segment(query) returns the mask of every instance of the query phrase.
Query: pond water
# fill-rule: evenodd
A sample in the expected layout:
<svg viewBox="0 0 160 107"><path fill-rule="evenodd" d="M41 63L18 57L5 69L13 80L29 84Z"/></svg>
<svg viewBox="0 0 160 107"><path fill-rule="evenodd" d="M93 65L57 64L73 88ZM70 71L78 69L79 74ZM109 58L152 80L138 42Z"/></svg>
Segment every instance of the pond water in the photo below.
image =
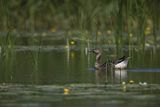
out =
<svg viewBox="0 0 160 107"><path fill-rule="evenodd" d="M94 69L95 55L88 53L88 46L85 44L79 42L74 45L69 46L64 43L66 43L65 39L59 39L55 41L49 38L45 38L40 45L36 44L28 45L28 42L19 42L13 46L5 46L1 47L1 55L0 62L1 60L0 71L0 106L7 107L47 107L58 106L73 107L77 106L97 107L110 106L112 107L117 106L122 107L126 106L131 107L136 107L134 106L142 107L159 106L160 98L159 100L160 94L160 78L160 50L150 47L143 50L139 49L135 46L128 48L122 48L117 51L114 45L100 45L90 44L90 48L102 48L103 52L102 57L102 63L109 59L114 59L121 56L125 55L130 56L129 64L127 69L123 70L115 70L113 74L105 75L98 75ZM106 85L106 79L108 83Z"/></svg>

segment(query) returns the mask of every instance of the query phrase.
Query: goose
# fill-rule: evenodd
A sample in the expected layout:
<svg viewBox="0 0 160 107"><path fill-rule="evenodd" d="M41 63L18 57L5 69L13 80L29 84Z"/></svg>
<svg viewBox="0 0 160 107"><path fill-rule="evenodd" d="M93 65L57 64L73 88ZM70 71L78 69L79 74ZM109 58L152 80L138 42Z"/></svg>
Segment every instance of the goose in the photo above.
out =
<svg viewBox="0 0 160 107"><path fill-rule="evenodd" d="M107 61L103 63L101 63L100 59L101 61L102 51L99 49L93 49L88 51L91 52L95 54L96 54L95 68L100 70L101 68L101 70L104 69L105 70L107 65ZM110 61L110 63L112 63L115 69L125 69L127 67L129 59L131 58L129 57L124 56L114 61Z"/></svg>
<svg viewBox="0 0 160 107"><path fill-rule="evenodd" d="M96 54L96 58L95 65L96 70L105 70L106 68L107 61L103 63L101 63L101 61L102 51L99 49L93 49L88 51L91 52L95 54Z"/></svg>

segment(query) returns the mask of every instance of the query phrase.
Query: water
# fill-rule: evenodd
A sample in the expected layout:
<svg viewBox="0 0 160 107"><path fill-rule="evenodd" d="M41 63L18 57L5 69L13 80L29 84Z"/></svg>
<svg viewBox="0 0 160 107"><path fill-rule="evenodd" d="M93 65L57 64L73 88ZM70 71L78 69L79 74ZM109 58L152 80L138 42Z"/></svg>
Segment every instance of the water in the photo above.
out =
<svg viewBox="0 0 160 107"><path fill-rule="evenodd" d="M135 106L142 107L159 106L160 88L159 83L160 85L160 64L159 57L160 52L159 49L147 48L143 51L133 46L131 49L125 48L117 52L114 45L107 46L103 45L96 46L98 45L91 44L90 47L99 47L103 48L103 52L102 61L103 62L107 59L113 59L117 57L121 57L123 55L127 55L131 56L129 63L128 68L124 70L116 70L113 75L110 73L107 77L107 85L106 82L106 75L98 75L94 69L95 56L87 52L88 46L84 43L79 41L74 45L69 48L66 44L66 39L62 39L62 38L55 40L50 37L47 37L43 39L41 46L37 44L28 45L28 41L25 42L17 42L17 44L11 48L6 46L1 47L1 55L0 62L1 60L0 71L0 106L7 107L41 107L64 106L68 107L83 106L91 107L116 106L122 107L126 106L131 107ZM8 50L3 53L3 49L8 49ZM19 38L21 41L24 39Z"/></svg>
<svg viewBox="0 0 160 107"><path fill-rule="evenodd" d="M159 85L151 85L143 86L137 85L131 84L133 85L127 85L127 89L126 87L125 89L123 85L108 85L106 86L102 85L88 84L84 84L80 83L82 84L71 84L63 86L61 85L26 85L6 84L2 84L0 88L0 105L4 107L27 107L25 106L34 107L41 107L46 106L44 107L61 106L73 107L78 106L78 107L83 106L93 107L102 106L118 106L122 107L127 105L129 107L134 107L135 105L141 107L145 107L156 106L158 107L160 99L158 98L160 97L159 93L160 89ZM70 90L67 92L62 91L66 88Z"/></svg>

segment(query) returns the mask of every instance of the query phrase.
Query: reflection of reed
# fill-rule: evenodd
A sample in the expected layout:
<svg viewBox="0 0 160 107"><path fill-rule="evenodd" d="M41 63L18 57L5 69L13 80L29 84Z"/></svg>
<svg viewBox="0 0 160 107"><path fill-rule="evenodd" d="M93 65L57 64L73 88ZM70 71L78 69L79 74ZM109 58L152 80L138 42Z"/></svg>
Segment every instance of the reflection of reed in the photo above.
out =
<svg viewBox="0 0 160 107"><path fill-rule="evenodd" d="M69 69L70 57L70 50L69 43L69 39L67 37L66 42L66 44L65 49L66 47L67 58L66 56L67 60L67 66Z"/></svg>

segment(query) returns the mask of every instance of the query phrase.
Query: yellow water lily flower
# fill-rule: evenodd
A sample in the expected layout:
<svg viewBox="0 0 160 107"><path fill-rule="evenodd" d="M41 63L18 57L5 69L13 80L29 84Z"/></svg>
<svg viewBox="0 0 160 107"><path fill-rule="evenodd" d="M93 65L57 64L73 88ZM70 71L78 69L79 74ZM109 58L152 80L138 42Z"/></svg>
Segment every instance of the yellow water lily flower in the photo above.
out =
<svg viewBox="0 0 160 107"><path fill-rule="evenodd" d="M66 95L70 93L70 89L68 88L64 88L64 94Z"/></svg>

